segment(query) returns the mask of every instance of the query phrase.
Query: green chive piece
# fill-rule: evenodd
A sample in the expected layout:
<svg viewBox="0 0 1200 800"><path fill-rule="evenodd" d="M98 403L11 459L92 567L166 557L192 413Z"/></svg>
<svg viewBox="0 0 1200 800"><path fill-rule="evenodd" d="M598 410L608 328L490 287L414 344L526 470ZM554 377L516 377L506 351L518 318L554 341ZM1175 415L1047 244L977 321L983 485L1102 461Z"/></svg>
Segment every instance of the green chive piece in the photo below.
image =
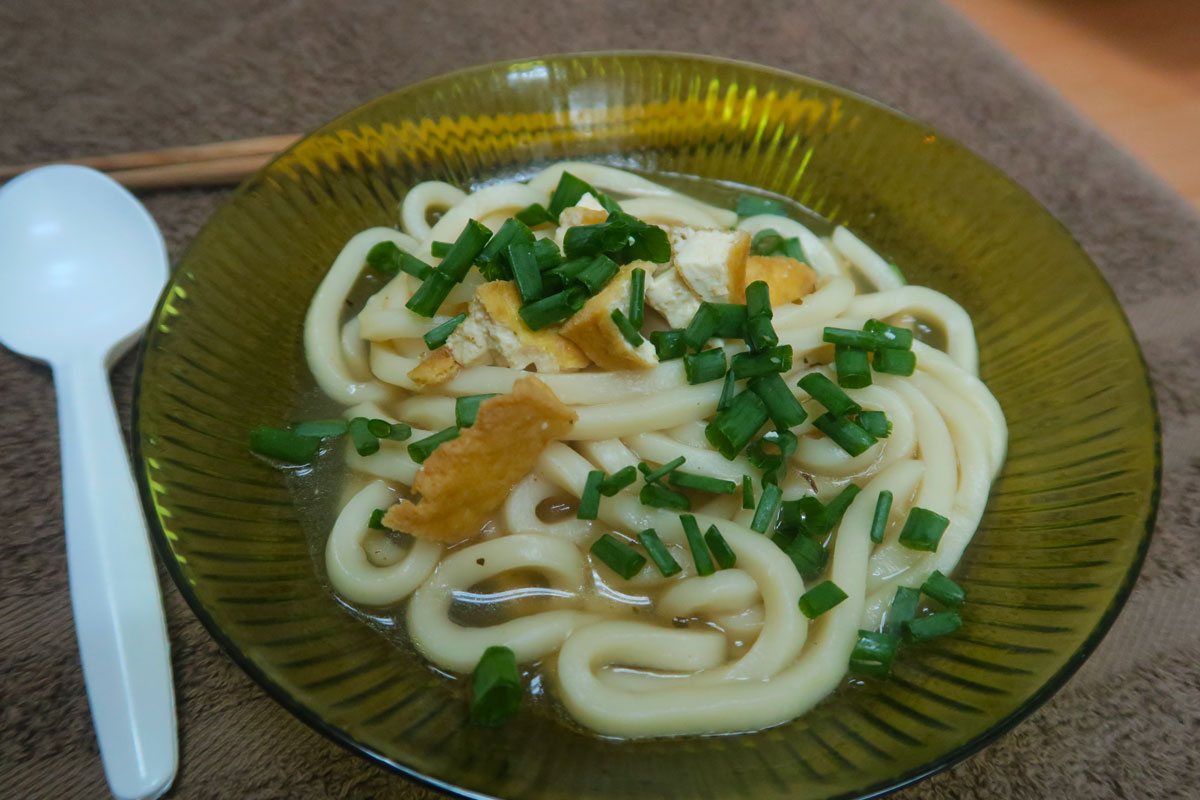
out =
<svg viewBox="0 0 1200 800"><path fill-rule="evenodd" d="M744 337L752 351L757 352L769 349L778 345L778 335L773 327L771 318L764 315L750 317L747 322Z"/></svg>
<svg viewBox="0 0 1200 800"><path fill-rule="evenodd" d="M867 331L832 327L825 327L823 331L822 340L827 343L866 350L873 350L882 346L879 338Z"/></svg>
<svg viewBox="0 0 1200 800"><path fill-rule="evenodd" d="M782 497L782 492L777 485L769 483L765 485L750 526L753 530L764 534L773 521Z"/></svg>
<svg viewBox="0 0 1200 800"><path fill-rule="evenodd" d="M843 345L835 345L835 367L837 375L837 381L840 386L848 388L862 388L871 384L870 362L866 351Z"/></svg>
<svg viewBox="0 0 1200 800"><path fill-rule="evenodd" d="M621 207L613 198L605 193L597 191L593 188L593 193L601 207L611 216L621 214L623 214Z"/></svg>
<svg viewBox="0 0 1200 800"><path fill-rule="evenodd" d="M734 356L731 362L731 368L738 379L750 378L786 372L792 368L792 345L783 345L768 348L754 354L746 353L740 353Z"/></svg>
<svg viewBox="0 0 1200 800"><path fill-rule="evenodd" d="M303 435L295 431L260 424L250 432L250 447L253 452L263 456L295 464L303 464L311 462L316 455L320 446L320 437Z"/></svg>
<svg viewBox="0 0 1200 800"><path fill-rule="evenodd" d="M899 635L903 633L904 626L910 621L916 617L920 603L920 591L909 587L899 586L895 593L886 616L885 632L890 634Z"/></svg>
<svg viewBox="0 0 1200 800"><path fill-rule="evenodd" d="M404 441L411 437L412 433L412 429L409 425L402 423L394 423L390 425L390 430L386 438L395 441Z"/></svg>
<svg viewBox="0 0 1200 800"><path fill-rule="evenodd" d="M893 493L889 490L884 490L879 493L874 511L872 525L870 531L870 540L875 543L882 543L893 501Z"/></svg>
<svg viewBox="0 0 1200 800"><path fill-rule="evenodd" d="M605 477L605 473L601 470L590 470L587 476L584 489L579 502L577 513L577 518L585 520L597 520L601 496L600 483Z"/></svg>
<svg viewBox="0 0 1200 800"><path fill-rule="evenodd" d="M871 435L878 439L887 438L890 434L892 430L892 425L883 411L864 411L859 414L856 423Z"/></svg>
<svg viewBox="0 0 1200 800"><path fill-rule="evenodd" d="M784 238L775 229L767 228L759 231L753 235L750 250L751 254L762 256L770 256L782 249L784 244Z"/></svg>
<svg viewBox="0 0 1200 800"><path fill-rule="evenodd" d="M333 419L304 421L291 426L291 430L297 435L307 437L329 438L344 435L348 432L348 421L344 419Z"/></svg>
<svg viewBox="0 0 1200 800"><path fill-rule="evenodd" d="M545 271L561 264L564 259L557 245L553 239L547 238L535 239L533 246L534 254L539 270Z"/></svg>
<svg viewBox="0 0 1200 800"><path fill-rule="evenodd" d="M688 383L693 385L703 383L721 378L726 375L727 367L726 355L722 348L713 348L692 354L688 354L683 357L685 375Z"/></svg>
<svg viewBox="0 0 1200 800"><path fill-rule="evenodd" d="M720 568L728 569L736 566L736 556L720 532L716 525L711 525L704 535L704 539L714 559Z"/></svg>
<svg viewBox="0 0 1200 800"><path fill-rule="evenodd" d="M595 192L589 184L568 172L564 171L551 197L547 211L552 218L557 220L562 211L566 208L575 206L584 195L590 193L595 197Z"/></svg>
<svg viewBox="0 0 1200 800"><path fill-rule="evenodd" d="M821 534L826 533L838 525L856 496L860 493L861 489L857 484L849 483L829 503L824 510L824 522L827 527Z"/></svg>
<svg viewBox="0 0 1200 800"><path fill-rule="evenodd" d="M807 495L796 500L782 502L780 517L782 526L802 532L809 536L819 537L827 533L833 527L828 521L824 504L815 496Z"/></svg>
<svg viewBox="0 0 1200 800"><path fill-rule="evenodd" d="M714 564L694 516L690 514L684 514L679 517L692 554L697 573L701 576L712 575L715 571Z"/></svg>
<svg viewBox="0 0 1200 800"><path fill-rule="evenodd" d="M837 584L830 580L825 580L803 594L799 600L799 607L803 614L810 619L815 619L844 601L848 596Z"/></svg>
<svg viewBox="0 0 1200 800"><path fill-rule="evenodd" d="M724 338L740 338L744 336L747 322L747 310L745 305L730 303L709 303L705 302L713 309L716 322L712 336Z"/></svg>
<svg viewBox="0 0 1200 800"><path fill-rule="evenodd" d="M731 481L681 471L677 469L670 474L668 479L671 485L684 489L721 494L731 494L737 490L737 484Z"/></svg>
<svg viewBox="0 0 1200 800"><path fill-rule="evenodd" d="M887 678L899 647L899 637L889 634L860 630L858 640L851 654L849 666L852 673L878 678Z"/></svg>
<svg viewBox="0 0 1200 800"><path fill-rule="evenodd" d="M624 542L607 533L599 537L590 547L590 552L623 579L628 580L638 574L646 563L646 558Z"/></svg>
<svg viewBox="0 0 1200 800"><path fill-rule="evenodd" d="M369 419L367 423L367 429L371 435L381 439L389 437L391 433L391 424L385 420L377 419Z"/></svg>
<svg viewBox="0 0 1200 800"><path fill-rule="evenodd" d="M759 280L748 284L745 290L747 314L749 318L763 316L770 318L774 315L769 294L769 285L764 281Z"/></svg>
<svg viewBox="0 0 1200 800"><path fill-rule="evenodd" d="M700 351L708 340L713 337L719 321L715 307L709 303L701 303L686 328L684 334L684 341L689 350Z"/></svg>
<svg viewBox="0 0 1200 800"><path fill-rule="evenodd" d="M597 294L615 277L619 270L618 265L610 258L604 255L597 255L591 263L577 274L575 278L587 291L588 295L593 296Z"/></svg>
<svg viewBox="0 0 1200 800"><path fill-rule="evenodd" d="M466 318L466 313L461 313L445 322L441 323L433 328L424 335L423 339L429 350L434 350L445 344L449 337L453 332Z"/></svg>
<svg viewBox="0 0 1200 800"><path fill-rule="evenodd" d="M644 269L635 268L631 271L630 280L630 300L628 318L635 329L639 329L644 325L645 291L646 274Z"/></svg>
<svg viewBox="0 0 1200 800"><path fill-rule="evenodd" d="M567 229L563 239L563 251L567 258L591 256L620 249L628 240L630 232L628 226L618 220L610 220L596 224L574 226Z"/></svg>
<svg viewBox="0 0 1200 800"><path fill-rule="evenodd" d="M726 459L733 460L746 446L769 419L767 408L759 397L751 391L743 391L735 397L731 406L724 411L718 413L705 429L706 438Z"/></svg>
<svg viewBox="0 0 1200 800"><path fill-rule="evenodd" d="M923 642L952 633L962 628L962 618L957 612L939 612L930 615L913 619L905 623L903 627L905 638L913 642Z"/></svg>
<svg viewBox="0 0 1200 800"><path fill-rule="evenodd" d="M473 676L473 697L469 713L471 721L480 725L494 726L502 724L515 716L519 708L523 693L520 676L513 651L504 646L493 646L486 649L476 667Z"/></svg>
<svg viewBox="0 0 1200 800"><path fill-rule="evenodd" d="M786 207L779 201L763 197L743 194L738 197L736 204L736 212L739 217L747 217L765 214L771 214L781 216L787 216Z"/></svg>
<svg viewBox="0 0 1200 800"><path fill-rule="evenodd" d="M420 440L409 444L407 450L411 459L418 464L423 463L440 445L459 437L459 428L451 426Z"/></svg>
<svg viewBox="0 0 1200 800"><path fill-rule="evenodd" d="M913 338L912 330L889 325L876 319L870 319L863 325L863 330L873 335L877 342L873 349L911 349Z"/></svg>
<svg viewBox="0 0 1200 800"><path fill-rule="evenodd" d="M374 509L371 514L368 521L368 527L373 529L386 530L386 526L383 525L382 521L386 511L385 509Z"/></svg>
<svg viewBox="0 0 1200 800"><path fill-rule="evenodd" d="M797 385L834 415L841 416L856 414L861 411L861 406L852 399L832 381L824 375L818 372L813 372L800 379Z"/></svg>
<svg viewBox="0 0 1200 800"><path fill-rule="evenodd" d="M447 255L453 247L453 243L450 242L434 241L431 244L431 253L434 257L441 258Z"/></svg>
<svg viewBox="0 0 1200 800"><path fill-rule="evenodd" d="M620 309L613 309L610 314L610 318L622 336L631 347L636 348L642 345L644 340L636 328Z"/></svg>
<svg viewBox="0 0 1200 800"><path fill-rule="evenodd" d="M784 244L783 251L785 255L794 259L802 263L807 263L807 259L800 241L797 237L791 237L784 240Z"/></svg>
<svg viewBox="0 0 1200 800"><path fill-rule="evenodd" d="M390 277L396 276L401 270L423 281L433 271L432 267L419 259L403 251L394 242L386 241L377 244L371 248L366 258L367 265L374 270Z"/></svg>
<svg viewBox="0 0 1200 800"><path fill-rule="evenodd" d="M472 426L476 421L479 409L483 402L498 395L492 393L457 397L455 401L455 423L458 428L467 428Z"/></svg>
<svg viewBox="0 0 1200 800"><path fill-rule="evenodd" d="M586 301L586 293L576 289L568 289L549 296L521 307L518 312L525 325L531 330L540 330L566 319L577 311L576 302L581 294Z"/></svg>
<svg viewBox="0 0 1200 800"><path fill-rule="evenodd" d="M854 422L844 417L837 417L830 413L826 413L815 419L812 424L852 456L859 456L878 441Z"/></svg>
<svg viewBox="0 0 1200 800"><path fill-rule="evenodd" d="M646 551L655 566L663 577L670 577L680 572L682 568L672 555L654 529L650 528L638 533L638 539Z"/></svg>
<svg viewBox="0 0 1200 800"><path fill-rule="evenodd" d="M779 429L786 430L801 424L807 417L807 413L779 374L771 374L750 379L747 385L763 402L772 420Z"/></svg>
<svg viewBox="0 0 1200 800"><path fill-rule="evenodd" d="M753 484L752 478L748 475L744 475L742 479L742 508L748 510L755 509L755 502Z"/></svg>
<svg viewBox="0 0 1200 800"><path fill-rule="evenodd" d="M532 228L542 224L549 223L554 221L545 207L538 203L532 203L524 208L514 216L528 227Z"/></svg>
<svg viewBox="0 0 1200 800"><path fill-rule="evenodd" d="M532 244L525 242L516 242L509 245L506 252L522 302L527 304L541 298L543 290L542 277L535 258Z"/></svg>
<svg viewBox="0 0 1200 800"><path fill-rule="evenodd" d="M456 283L461 282L492 236L492 231L474 219L468 222L439 266L438 271L448 279Z"/></svg>
<svg viewBox="0 0 1200 800"><path fill-rule="evenodd" d="M654 263L665 263L671 260L671 249L666 231L656 225L646 223L622 212L618 217L627 224L630 230L630 244L623 248L618 255L622 263L629 263L633 261L642 260Z"/></svg>
<svg viewBox="0 0 1200 800"><path fill-rule="evenodd" d="M924 583L921 587L920 591L948 608L957 609L962 603L965 597L965 591L959 585L936 569Z"/></svg>
<svg viewBox="0 0 1200 800"><path fill-rule="evenodd" d="M609 497L613 496L636 481L637 471L634 466L627 466L600 481L599 490L602 495Z"/></svg>
<svg viewBox="0 0 1200 800"><path fill-rule="evenodd" d="M797 535L789 542L784 543L781 548L793 563L801 577L807 581L816 579L824 569L827 558L827 553L820 543L805 535Z"/></svg>
<svg viewBox="0 0 1200 800"><path fill-rule="evenodd" d="M872 365L876 372L906 376L910 376L915 372L916 356L912 351L892 349L876 350Z"/></svg>
<svg viewBox="0 0 1200 800"><path fill-rule="evenodd" d="M370 431L369 422L366 417L356 417L349 421L348 432L351 440L358 454L362 456L368 456L380 450L379 437Z"/></svg>
<svg viewBox="0 0 1200 800"><path fill-rule="evenodd" d="M936 551L941 538L949 524L949 519L925 508L913 507L910 511L898 539L901 545L909 549L932 552Z"/></svg>
<svg viewBox="0 0 1200 800"><path fill-rule="evenodd" d="M731 371L726 371L723 380L722 391L717 404L717 412L726 411L732 404L737 392L736 379Z"/></svg>
<svg viewBox="0 0 1200 800"><path fill-rule="evenodd" d="M638 468L643 474L646 483L654 483L671 473L686 462L685 456L679 456L656 469L651 470L646 462L639 463Z"/></svg>
<svg viewBox="0 0 1200 800"><path fill-rule="evenodd" d="M650 339L656 350L657 357L660 362L679 358L687 352L687 346L685 340L685 331L678 329L671 329L651 332Z"/></svg>
<svg viewBox="0 0 1200 800"><path fill-rule="evenodd" d="M456 283L440 271L435 269L430 272L406 303L406 307L415 314L429 318L433 317L450 292L454 289Z"/></svg>
<svg viewBox="0 0 1200 800"><path fill-rule="evenodd" d="M777 468L797 449L798 443L797 437L789 431L768 431L764 436L749 445L746 451L747 458L752 464L760 469L769 470Z"/></svg>
<svg viewBox="0 0 1200 800"><path fill-rule="evenodd" d="M687 496L653 483L647 483L640 489L639 500L643 505L654 507L685 511L690 510L691 504Z"/></svg>

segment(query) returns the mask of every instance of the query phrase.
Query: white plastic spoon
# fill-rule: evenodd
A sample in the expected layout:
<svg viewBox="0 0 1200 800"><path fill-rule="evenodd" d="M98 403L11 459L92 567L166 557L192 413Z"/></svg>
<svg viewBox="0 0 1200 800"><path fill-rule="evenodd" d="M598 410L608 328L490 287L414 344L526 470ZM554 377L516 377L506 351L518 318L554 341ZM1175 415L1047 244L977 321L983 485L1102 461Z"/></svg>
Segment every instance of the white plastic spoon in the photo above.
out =
<svg viewBox="0 0 1200 800"><path fill-rule="evenodd" d="M57 391L69 584L84 677L106 775L113 794L122 800L159 797L170 785L176 772L177 750L174 698L162 601L146 528L108 381L108 369L143 330L167 276L167 259L160 231L141 204L114 181L89 168L53 165L31 171L0 188L0 343L23 355L50 363Z"/></svg>

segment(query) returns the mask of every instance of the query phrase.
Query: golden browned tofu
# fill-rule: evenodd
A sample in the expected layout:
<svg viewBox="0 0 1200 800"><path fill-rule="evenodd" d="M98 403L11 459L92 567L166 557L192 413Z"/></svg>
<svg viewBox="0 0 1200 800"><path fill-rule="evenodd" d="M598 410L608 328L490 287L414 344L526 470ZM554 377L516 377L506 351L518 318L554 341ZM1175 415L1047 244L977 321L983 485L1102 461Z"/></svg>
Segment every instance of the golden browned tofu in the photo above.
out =
<svg viewBox="0 0 1200 800"><path fill-rule="evenodd" d="M462 431L457 438L441 445L428 457L417 474L412 487L420 499L416 502L403 500L388 509L383 519L384 526L424 539L445 542L458 541L477 532L487 517L501 505L516 484L532 471L545 446L569 434L578 415L559 400L543 382L530 375L515 382L512 392L486 400L480 407L475 423Z"/></svg>
<svg viewBox="0 0 1200 800"><path fill-rule="evenodd" d="M447 347L461 366L497 364L523 370L532 364L540 373L557 373L578 370L590 363L582 351L553 328L531 331L518 316L521 303L516 285L507 281L493 281L480 286L471 301L467 318L454 331L447 340Z"/></svg>
<svg viewBox="0 0 1200 800"><path fill-rule="evenodd" d="M605 370L615 371L650 368L658 363L655 349L649 341L644 340L636 349L630 345L612 320L611 313L615 308L628 313L631 290L631 275L634 268L641 268L651 275L656 265L649 262L639 261L625 265L602 291L588 300L581 310L567 320L561 328L562 335L578 345L585 355Z"/></svg>
<svg viewBox="0 0 1200 800"><path fill-rule="evenodd" d="M751 241L750 234L744 231L730 231L677 227L669 230L672 260L679 276L701 300L713 302L740 302L744 299L745 265Z"/></svg>
<svg viewBox="0 0 1200 800"><path fill-rule="evenodd" d="M426 354L419 364L408 373L409 377L421 387L443 383L454 377L459 371L459 365L450 351L445 345Z"/></svg>
<svg viewBox="0 0 1200 800"><path fill-rule="evenodd" d="M814 291L816 287L816 274L811 267L796 259L786 256L763 256L751 255L746 259L745 276L745 285L761 280L768 283L772 305L791 303L801 299ZM744 302L744 287L737 302Z"/></svg>

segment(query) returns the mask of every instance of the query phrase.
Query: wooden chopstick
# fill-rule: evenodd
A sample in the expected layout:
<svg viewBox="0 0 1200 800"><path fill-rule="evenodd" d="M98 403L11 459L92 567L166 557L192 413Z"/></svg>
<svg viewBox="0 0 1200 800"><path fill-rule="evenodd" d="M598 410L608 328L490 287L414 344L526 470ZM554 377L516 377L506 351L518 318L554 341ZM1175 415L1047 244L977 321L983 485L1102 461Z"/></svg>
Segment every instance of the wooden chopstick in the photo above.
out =
<svg viewBox="0 0 1200 800"><path fill-rule="evenodd" d="M47 163L65 163L86 166L105 172L128 188L139 189L231 184L238 182L261 167L275 155L298 140L300 134L286 134L216 143L67 160ZM48 164L37 163L0 168L0 183L24 172Z"/></svg>

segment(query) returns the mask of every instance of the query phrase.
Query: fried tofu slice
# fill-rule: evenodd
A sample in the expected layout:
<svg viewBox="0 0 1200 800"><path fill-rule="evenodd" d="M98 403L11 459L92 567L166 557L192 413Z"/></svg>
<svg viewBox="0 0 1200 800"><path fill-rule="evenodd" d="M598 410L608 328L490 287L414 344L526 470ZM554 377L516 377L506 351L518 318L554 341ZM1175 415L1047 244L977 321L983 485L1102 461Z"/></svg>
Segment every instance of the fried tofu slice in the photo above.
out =
<svg viewBox="0 0 1200 800"><path fill-rule="evenodd" d="M750 234L744 231L728 231L682 227L676 227L669 230L672 258L676 270L682 279L701 300L713 302L732 302L740 293L744 298L745 266L751 242Z"/></svg>
<svg viewBox="0 0 1200 800"><path fill-rule="evenodd" d="M460 366L446 345L428 353L415 368L409 371L408 376L421 387L440 384L450 380L458 373Z"/></svg>
<svg viewBox="0 0 1200 800"><path fill-rule="evenodd" d="M559 216L558 225L555 236L555 241L561 251L564 245L565 235L568 228L576 226L598 224L607 220L608 214L591 193L585 193L577 205L563 209Z"/></svg>
<svg viewBox="0 0 1200 800"><path fill-rule="evenodd" d="M561 328L562 335L577 344L583 353L603 369L613 371L643 369L655 366L658 362L656 352L652 344L645 339L637 348L630 345L612 320L611 313L616 308L628 314L631 291L631 276L634 269L639 267L651 275L656 265L643 261L637 261L626 264L601 292L589 299L582 309L566 321Z"/></svg>
<svg viewBox="0 0 1200 800"><path fill-rule="evenodd" d="M745 285L761 280L768 284L772 306L795 302L812 293L816 287L816 273L810 266L796 259L786 256L765 256L751 255L746 259L745 276ZM736 302L745 302L744 286Z"/></svg>
<svg viewBox="0 0 1200 800"><path fill-rule="evenodd" d="M674 266L661 270L657 275L651 274L647 277L645 298L648 305L664 317L672 328L685 328L699 308L701 300L680 277Z"/></svg>
<svg viewBox="0 0 1200 800"><path fill-rule="evenodd" d="M446 346L460 365L467 366L494 363L518 369L532 365L541 373L557 373L579 370L591 363L586 355L572 342L550 328L537 331L530 330L518 316L521 303L519 293L514 283L507 281L494 281L480 285L470 303L468 316L448 338Z"/></svg>
<svg viewBox="0 0 1200 800"><path fill-rule="evenodd" d="M381 521L387 528L408 533L418 538L442 542L459 541L477 532L487 517L503 503L515 485L532 471L546 445L569 434L577 418L575 411L561 402L543 382L531 376L516 380L511 393L497 396L482 402L474 425L461 431L459 436L434 450L417 473L412 489L420 498L419 502L402 500L389 508Z"/></svg>

